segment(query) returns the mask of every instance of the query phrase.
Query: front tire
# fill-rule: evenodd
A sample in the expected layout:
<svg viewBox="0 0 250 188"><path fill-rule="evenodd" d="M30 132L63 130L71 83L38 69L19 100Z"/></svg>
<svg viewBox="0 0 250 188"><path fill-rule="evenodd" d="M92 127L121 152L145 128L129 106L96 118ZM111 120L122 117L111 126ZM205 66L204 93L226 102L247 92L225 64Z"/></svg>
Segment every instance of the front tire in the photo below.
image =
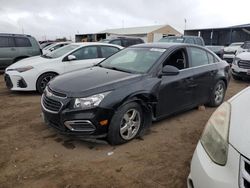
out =
<svg viewBox="0 0 250 188"><path fill-rule="evenodd" d="M37 91L41 94L42 94L46 86L50 80L56 76L58 75L54 73L44 73L46 74L42 74L38 79L36 85Z"/></svg>
<svg viewBox="0 0 250 188"><path fill-rule="evenodd" d="M226 88L224 81L221 80L217 82L214 88L210 97L210 99L208 105L212 107L216 107L220 105L223 102L225 94Z"/></svg>
<svg viewBox="0 0 250 188"><path fill-rule="evenodd" d="M113 117L109 126L108 136L108 140L111 145L116 145L125 143L135 138L140 132L142 128L143 122L143 113L141 107L138 103L134 102L130 102L120 107L116 112Z"/></svg>

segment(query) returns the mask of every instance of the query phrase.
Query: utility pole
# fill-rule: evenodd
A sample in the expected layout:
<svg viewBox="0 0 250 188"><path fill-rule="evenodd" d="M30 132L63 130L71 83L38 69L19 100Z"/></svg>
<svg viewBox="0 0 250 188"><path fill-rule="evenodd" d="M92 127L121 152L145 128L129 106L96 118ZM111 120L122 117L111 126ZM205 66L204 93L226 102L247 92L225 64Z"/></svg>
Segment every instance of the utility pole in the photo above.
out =
<svg viewBox="0 0 250 188"><path fill-rule="evenodd" d="M184 26L184 32L186 29L186 25L187 21L185 17L184 21L185 25Z"/></svg>

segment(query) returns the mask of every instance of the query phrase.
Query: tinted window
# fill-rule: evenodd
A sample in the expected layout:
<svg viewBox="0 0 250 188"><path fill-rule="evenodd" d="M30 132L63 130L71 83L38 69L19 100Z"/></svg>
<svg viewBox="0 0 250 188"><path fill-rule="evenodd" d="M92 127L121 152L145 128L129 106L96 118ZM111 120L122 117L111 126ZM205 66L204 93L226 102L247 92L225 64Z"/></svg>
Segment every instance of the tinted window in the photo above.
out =
<svg viewBox="0 0 250 188"><path fill-rule="evenodd" d="M106 58L110 56L119 51L119 49L114 47L104 46L99 47L101 48L102 57L105 58Z"/></svg>
<svg viewBox="0 0 250 188"><path fill-rule="evenodd" d="M184 41L186 42L184 43L195 44L194 39L190 38L188 38Z"/></svg>
<svg viewBox="0 0 250 188"><path fill-rule="evenodd" d="M208 57L209 63L215 63L216 61L215 57L211 54L209 53L207 53Z"/></svg>
<svg viewBox="0 0 250 188"><path fill-rule="evenodd" d="M250 49L250 43L244 43L243 48L244 49Z"/></svg>
<svg viewBox="0 0 250 188"><path fill-rule="evenodd" d="M15 42L17 47L31 47L31 43L30 42L27 38L21 37L15 37Z"/></svg>
<svg viewBox="0 0 250 188"><path fill-rule="evenodd" d="M200 38L196 38L196 43L199 45L203 46L203 43L201 39Z"/></svg>
<svg viewBox="0 0 250 188"><path fill-rule="evenodd" d="M121 46L122 44L121 45L121 40L117 39L119 40L114 40L109 43L119 45Z"/></svg>
<svg viewBox="0 0 250 188"><path fill-rule="evenodd" d="M93 46L88 46L90 47L84 47L79 49L71 54L72 55L74 55L75 56L77 60L92 59L98 58L97 47Z"/></svg>
<svg viewBox="0 0 250 188"><path fill-rule="evenodd" d="M0 47L14 47L15 45L14 46L14 41L12 37L0 37Z"/></svg>
<svg viewBox="0 0 250 188"><path fill-rule="evenodd" d="M190 66L194 67L208 64L209 63L208 59L207 52L201 49L197 48L191 48L193 47L189 48L190 49L191 63L192 65Z"/></svg>
<svg viewBox="0 0 250 188"><path fill-rule="evenodd" d="M66 45L68 46L63 46L65 47L59 48L59 49L52 52L43 56L43 57L47 58L45 57L54 58L58 58L70 52L79 47L79 45Z"/></svg>

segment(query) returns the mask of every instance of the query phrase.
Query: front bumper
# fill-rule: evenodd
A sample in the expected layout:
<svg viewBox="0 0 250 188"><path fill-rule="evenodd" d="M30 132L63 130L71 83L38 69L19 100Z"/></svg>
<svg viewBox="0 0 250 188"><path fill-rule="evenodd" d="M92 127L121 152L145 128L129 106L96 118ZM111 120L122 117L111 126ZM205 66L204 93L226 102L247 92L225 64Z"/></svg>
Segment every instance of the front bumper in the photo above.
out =
<svg viewBox="0 0 250 188"><path fill-rule="evenodd" d="M221 166L214 163L209 157L203 147L201 143L199 142L194 153L191 164L191 169L190 174L187 181L188 187L189 188L238 188L239 186L239 179L240 159L240 154L230 145L229 144L228 157L227 163L225 166Z"/></svg>
<svg viewBox="0 0 250 188"><path fill-rule="evenodd" d="M114 113L113 109L107 109L96 107L98 108L83 110L79 110L69 109L68 107L70 103L71 99L68 98L62 101L62 107L58 113L52 112L44 107L43 102L43 95L41 102L44 122L49 126L55 128L61 134L74 136L78 137L89 138L98 138L107 136L108 128L109 124ZM103 125L99 122L107 120L107 124Z"/></svg>
<svg viewBox="0 0 250 188"><path fill-rule="evenodd" d="M28 73L21 73L14 71L6 71L5 74L5 79L6 87L11 90L16 91L35 91L36 89L36 75L35 75Z"/></svg>
<svg viewBox="0 0 250 188"><path fill-rule="evenodd" d="M249 69L244 69L239 67L234 64L232 64L231 71L233 75L243 78L249 79L250 77L250 73Z"/></svg>

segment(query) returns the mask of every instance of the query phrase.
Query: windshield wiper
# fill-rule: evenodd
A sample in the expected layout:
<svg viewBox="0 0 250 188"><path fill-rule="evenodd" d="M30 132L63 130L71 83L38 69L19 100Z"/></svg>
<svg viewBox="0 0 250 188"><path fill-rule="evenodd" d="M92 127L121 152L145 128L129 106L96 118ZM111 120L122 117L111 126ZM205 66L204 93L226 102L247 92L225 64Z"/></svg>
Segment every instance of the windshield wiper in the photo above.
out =
<svg viewBox="0 0 250 188"><path fill-rule="evenodd" d="M129 73L134 73L132 71L125 69L117 68L119 67L106 66L98 65L101 67L113 70L124 72Z"/></svg>

